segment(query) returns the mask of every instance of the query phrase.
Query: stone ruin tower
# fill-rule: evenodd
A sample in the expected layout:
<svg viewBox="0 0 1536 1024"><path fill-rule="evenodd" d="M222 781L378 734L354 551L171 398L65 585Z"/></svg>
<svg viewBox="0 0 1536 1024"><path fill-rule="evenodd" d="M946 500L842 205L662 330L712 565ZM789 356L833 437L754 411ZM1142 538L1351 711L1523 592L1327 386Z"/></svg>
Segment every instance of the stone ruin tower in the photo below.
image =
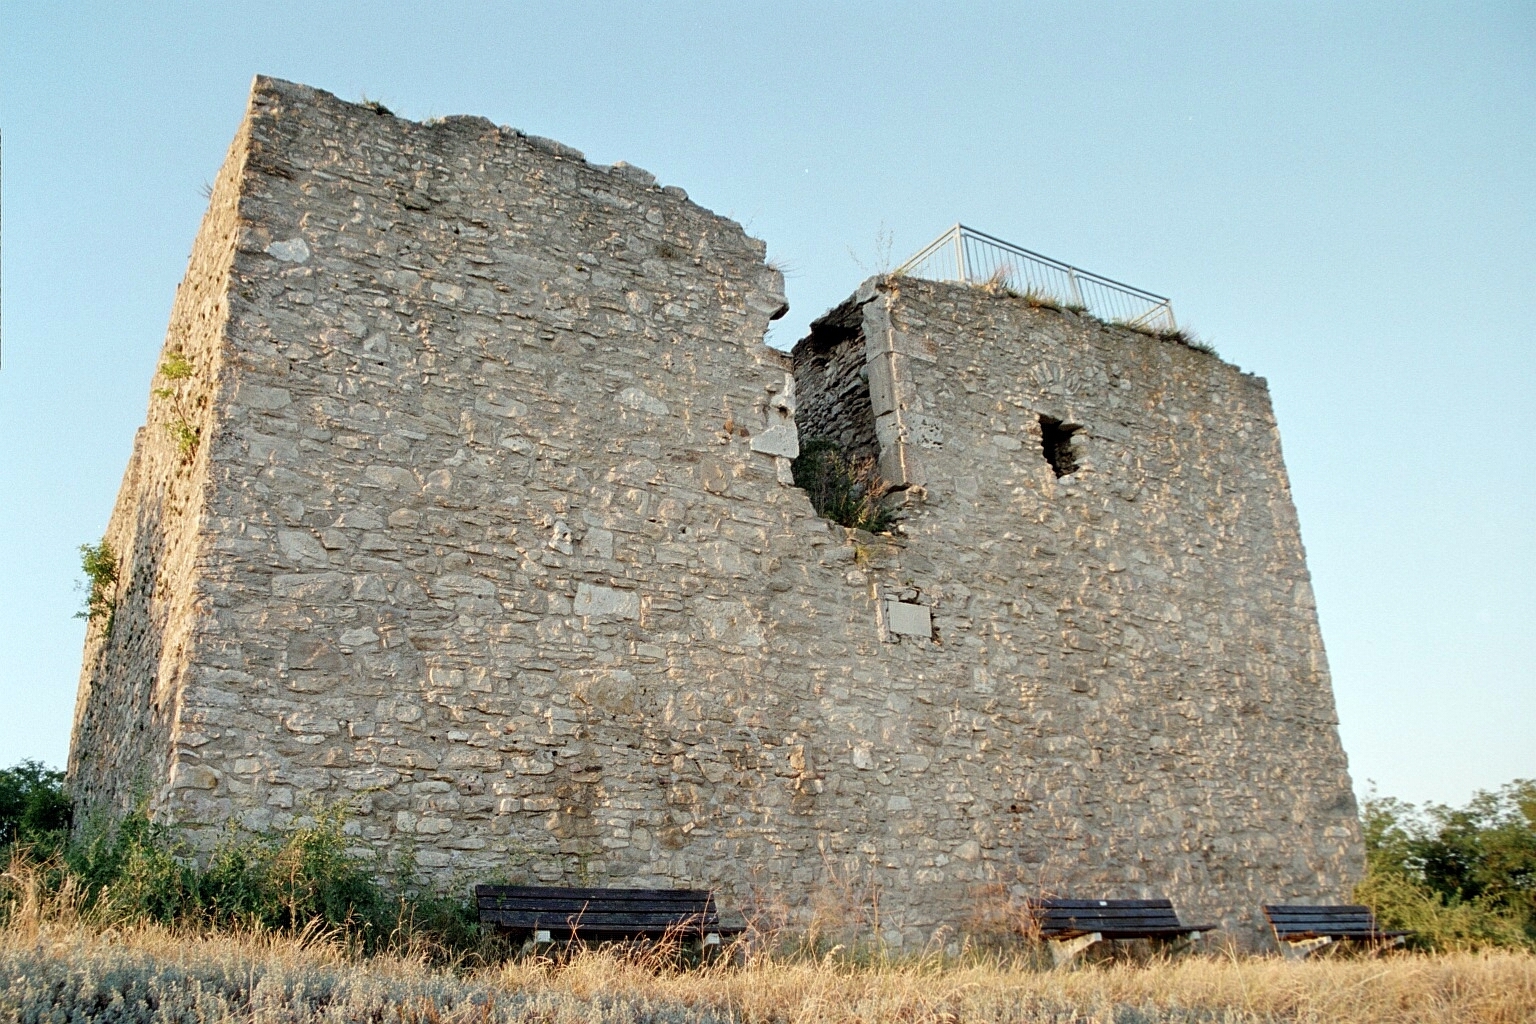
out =
<svg viewBox="0 0 1536 1024"><path fill-rule="evenodd" d="M257 78L174 303L165 354L105 538L121 560L111 620L93 622L86 644L69 771L82 807L120 812L138 801L206 843L228 826L282 829L320 805L346 805L356 853L387 865L404 849L446 885L483 880L717 887L725 904L806 916L838 904L898 945L981 924L1020 893L1171 897L1186 916L1221 921L1239 941L1255 942L1261 900L1341 900L1362 868L1362 847L1299 533L1265 383L1206 353L1005 295L903 278L870 280L786 356L761 342L786 303L762 243L633 166L593 167L576 150L467 116L417 124L300 85ZM802 435L876 461L902 517L894 535L863 534L822 520L791 473Z"/></svg>

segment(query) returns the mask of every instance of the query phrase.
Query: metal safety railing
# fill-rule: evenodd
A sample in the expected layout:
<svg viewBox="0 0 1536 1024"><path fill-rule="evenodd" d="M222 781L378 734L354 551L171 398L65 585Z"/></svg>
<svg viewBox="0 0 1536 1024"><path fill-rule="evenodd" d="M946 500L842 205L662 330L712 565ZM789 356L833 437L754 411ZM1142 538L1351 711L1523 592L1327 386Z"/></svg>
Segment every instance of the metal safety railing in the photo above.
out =
<svg viewBox="0 0 1536 1024"><path fill-rule="evenodd" d="M1082 309L1104 320L1157 331L1174 331L1178 327L1168 298L1098 275L1033 252L957 223L895 270L893 276L903 275L931 280L976 284L995 282L1019 294L1036 296L1067 306Z"/></svg>

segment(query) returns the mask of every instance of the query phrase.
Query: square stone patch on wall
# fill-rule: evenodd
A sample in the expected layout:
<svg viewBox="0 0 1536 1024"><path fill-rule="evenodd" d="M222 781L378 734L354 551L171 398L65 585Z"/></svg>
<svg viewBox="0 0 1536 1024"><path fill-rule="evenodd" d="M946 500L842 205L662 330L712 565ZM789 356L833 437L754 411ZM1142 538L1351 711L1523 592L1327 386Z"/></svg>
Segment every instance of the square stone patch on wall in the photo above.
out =
<svg viewBox="0 0 1536 1024"><path fill-rule="evenodd" d="M932 635L931 611L927 606L893 599L886 599L886 617L888 632L898 636L910 636L931 639Z"/></svg>

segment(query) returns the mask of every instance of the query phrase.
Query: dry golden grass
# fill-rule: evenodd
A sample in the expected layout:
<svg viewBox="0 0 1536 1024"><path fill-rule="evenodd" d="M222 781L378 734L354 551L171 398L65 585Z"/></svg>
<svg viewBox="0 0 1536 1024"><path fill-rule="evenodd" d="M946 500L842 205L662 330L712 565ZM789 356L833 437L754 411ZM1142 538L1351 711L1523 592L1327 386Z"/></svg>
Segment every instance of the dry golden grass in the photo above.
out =
<svg viewBox="0 0 1536 1024"><path fill-rule="evenodd" d="M1120 964L1065 971L1045 971L1006 964L944 965L937 963L841 968L830 964L757 962L745 968L660 974L601 955L584 956L558 968L520 961L487 973L484 980L504 987L561 991L580 997L623 991L652 1002L670 1000L727 1010L735 1020L789 1022L1091 1020L1247 1020L1406 1022L1528 1022L1536 1019L1536 958L1524 954L1326 960L1298 963L1272 958L1189 958L1138 965Z"/></svg>
<svg viewBox="0 0 1536 1024"><path fill-rule="evenodd" d="M178 933L158 928L107 929L19 914L0 934L0 1019L35 1021L108 1017L118 1020L401 1022L583 1021L900 1022L1099 1022L1125 1024L1351 1021L1366 1024L1526 1024L1536 1020L1536 956L1510 953L1338 958L1296 964L1275 958L1195 957L1044 972L1021 961L954 963L936 959L874 965L755 958L744 964L678 971L659 958L600 951L581 952L561 961L530 957L478 970L440 971L411 956L382 956L360 961L323 937Z"/></svg>

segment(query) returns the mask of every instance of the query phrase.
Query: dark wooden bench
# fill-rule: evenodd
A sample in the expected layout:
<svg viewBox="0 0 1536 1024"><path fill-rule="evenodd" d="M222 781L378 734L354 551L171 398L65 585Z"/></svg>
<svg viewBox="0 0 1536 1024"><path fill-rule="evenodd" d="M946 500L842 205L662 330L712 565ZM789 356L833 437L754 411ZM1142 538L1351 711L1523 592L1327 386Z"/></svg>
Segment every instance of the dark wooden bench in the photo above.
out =
<svg viewBox="0 0 1536 1024"><path fill-rule="evenodd" d="M1059 965L1066 963L1097 942L1130 939L1147 939L1165 941L1194 941L1201 933L1215 930L1217 925L1189 925L1180 921L1169 899L1080 900L1039 898L1028 901L1028 909L1039 936L1049 942L1054 962Z"/></svg>
<svg viewBox="0 0 1536 1024"><path fill-rule="evenodd" d="M538 943L582 938L604 940L626 938L672 936L681 940L694 939L706 946L719 946L722 937L743 932L743 926L722 923L710 890L583 888L532 886L477 885L476 896L481 922L509 933L526 935Z"/></svg>
<svg viewBox="0 0 1536 1024"><path fill-rule="evenodd" d="M1272 928L1283 954L1291 958L1304 958L1334 942L1348 940L1379 946L1401 946L1412 933L1408 931L1387 931L1378 929L1372 910L1365 905L1263 905L1262 909Z"/></svg>

